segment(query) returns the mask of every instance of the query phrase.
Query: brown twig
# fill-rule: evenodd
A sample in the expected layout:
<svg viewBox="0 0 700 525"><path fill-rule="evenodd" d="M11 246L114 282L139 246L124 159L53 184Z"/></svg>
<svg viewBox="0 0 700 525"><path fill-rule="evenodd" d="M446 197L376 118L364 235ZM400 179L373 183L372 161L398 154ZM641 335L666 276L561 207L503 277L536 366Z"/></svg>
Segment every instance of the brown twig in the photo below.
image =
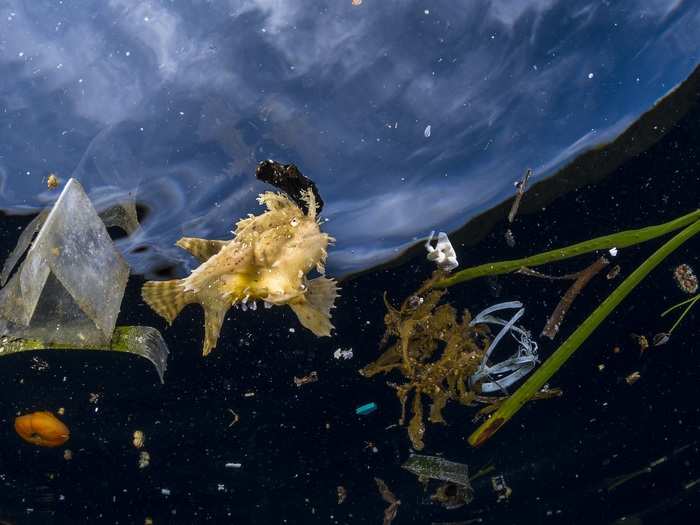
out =
<svg viewBox="0 0 700 525"><path fill-rule="evenodd" d="M542 332L543 335L553 339L558 332L560 326L573 301L593 277L610 263L605 257L601 257L585 269L578 273L574 282L562 297L554 311L548 320Z"/></svg>
<svg viewBox="0 0 700 525"><path fill-rule="evenodd" d="M518 211L521 200L525 191L526 185L532 173L532 169L527 169L527 170L523 177L520 181L516 183L516 195L510 211L508 215L508 219L509 223L512 223Z"/></svg>

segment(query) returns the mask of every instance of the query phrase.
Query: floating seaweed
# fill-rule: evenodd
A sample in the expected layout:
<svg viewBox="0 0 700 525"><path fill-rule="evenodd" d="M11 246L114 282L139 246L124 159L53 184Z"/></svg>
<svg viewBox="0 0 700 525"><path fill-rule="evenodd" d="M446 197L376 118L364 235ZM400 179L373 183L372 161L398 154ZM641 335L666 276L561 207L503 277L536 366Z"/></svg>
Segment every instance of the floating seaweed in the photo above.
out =
<svg viewBox="0 0 700 525"><path fill-rule="evenodd" d="M435 280L444 277L445 273L438 270L417 292L406 299L398 309L390 304L385 294L384 300L388 311L385 317L386 330L379 347L385 350L377 360L361 369L360 373L367 377L399 371L406 381L401 384L388 383L395 389L401 405L400 425L406 425L408 406L412 412L407 430L412 445L417 451L424 448L423 438L426 430L423 401L430 400L428 422L446 424L442 412L449 401L469 406L502 402L502 398L485 395L481 385L493 383L492 370L510 373L531 361L531 357L517 355L506 361L503 367L484 365L488 356L487 349L495 347L497 340L490 339L490 330L485 321L474 322L470 313L465 309L459 319L456 308L448 304L439 304L445 294L445 290L429 289ZM538 398L551 397L560 393L554 390ZM511 323L504 331L508 332L514 327ZM519 359L518 363L510 362Z"/></svg>
<svg viewBox="0 0 700 525"><path fill-rule="evenodd" d="M389 504L387 508L385 509L383 519L383 525L391 525L397 514L398 508L401 503L387 486L383 480L379 478L374 478L383 500Z"/></svg>

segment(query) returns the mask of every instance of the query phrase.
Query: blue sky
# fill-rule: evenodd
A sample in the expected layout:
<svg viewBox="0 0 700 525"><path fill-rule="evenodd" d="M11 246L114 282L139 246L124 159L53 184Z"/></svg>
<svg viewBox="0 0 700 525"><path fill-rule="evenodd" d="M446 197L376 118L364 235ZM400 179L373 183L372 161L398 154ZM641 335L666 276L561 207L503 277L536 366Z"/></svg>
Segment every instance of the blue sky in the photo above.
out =
<svg viewBox="0 0 700 525"><path fill-rule="evenodd" d="M0 209L26 214L55 199L42 181L49 172L77 177L97 202L105 204L132 193L152 210L140 232L119 244L135 272L147 272L165 261L189 260L172 244L182 235L227 239L236 219L259 209L254 197L267 187L254 180L254 166L265 157L296 164L317 183L326 203L327 228L338 240L327 265L335 275L362 269L391 258L433 230L457 228L474 215L513 194L513 183L530 166L539 178L548 176L579 152L614 137L687 76L700 60L700 3L680 0L570 1L561 0L425 1L364 0L359 7L346 0L335 2L269 0L154 2L127 0L55 2L0 1ZM136 246L148 246L148 251L130 252Z"/></svg>

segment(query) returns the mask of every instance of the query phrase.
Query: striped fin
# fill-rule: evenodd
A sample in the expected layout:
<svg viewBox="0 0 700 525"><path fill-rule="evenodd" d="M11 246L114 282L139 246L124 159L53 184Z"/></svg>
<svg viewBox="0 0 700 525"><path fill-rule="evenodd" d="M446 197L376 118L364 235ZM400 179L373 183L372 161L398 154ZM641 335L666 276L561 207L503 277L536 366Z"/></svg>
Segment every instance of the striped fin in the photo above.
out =
<svg viewBox="0 0 700 525"><path fill-rule="evenodd" d="M310 281L308 285L308 292L299 300L290 302L289 305L297 316L301 324L319 337L326 336L330 336L331 330L334 328L330 321L331 314L330 310L334 307L335 300L338 296L338 288L335 280L324 277L319 277Z"/></svg>
<svg viewBox="0 0 700 525"><path fill-rule="evenodd" d="M166 320L170 325L185 305L196 302L196 298L194 294L185 292L183 286L184 280L171 280L167 281L149 281L145 283L142 289L142 298L152 309Z"/></svg>
<svg viewBox="0 0 700 525"><path fill-rule="evenodd" d="M216 347L225 315L230 307L230 303L214 302L216 303L203 304L205 315L205 335L203 349L203 355L206 356Z"/></svg>
<svg viewBox="0 0 700 525"><path fill-rule="evenodd" d="M216 240L210 240L198 238L184 237L176 242L176 245L184 249L200 260L200 262L205 262L214 255L218 253L230 241Z"/></svg>

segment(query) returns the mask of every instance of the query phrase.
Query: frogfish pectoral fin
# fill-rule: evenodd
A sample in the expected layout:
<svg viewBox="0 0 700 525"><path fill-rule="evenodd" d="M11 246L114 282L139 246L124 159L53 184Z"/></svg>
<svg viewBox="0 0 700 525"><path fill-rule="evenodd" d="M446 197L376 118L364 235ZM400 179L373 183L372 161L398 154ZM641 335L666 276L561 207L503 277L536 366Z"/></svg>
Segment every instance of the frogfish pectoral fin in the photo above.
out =
<svg viewBox="0 0 700 525"><path fill-rule="evenodd" d="M229 241L201 239L202 238L183 237L176 242L177 246L184 249L197 258L201 263L205 262L214 255L218 253Z"/></svg>
<svg viewBox="0 0 700 525"><path fill-rule="evenodd" d="M335 280L324 277L319 277L310 281L308 285L308 289L305 295L289 303L289 305L297 316L301 324L319 337L325 336L329 336L333 327L330 321L331 314L330 311L334 306L335 299L338 295L338 288Z"/></svg>

